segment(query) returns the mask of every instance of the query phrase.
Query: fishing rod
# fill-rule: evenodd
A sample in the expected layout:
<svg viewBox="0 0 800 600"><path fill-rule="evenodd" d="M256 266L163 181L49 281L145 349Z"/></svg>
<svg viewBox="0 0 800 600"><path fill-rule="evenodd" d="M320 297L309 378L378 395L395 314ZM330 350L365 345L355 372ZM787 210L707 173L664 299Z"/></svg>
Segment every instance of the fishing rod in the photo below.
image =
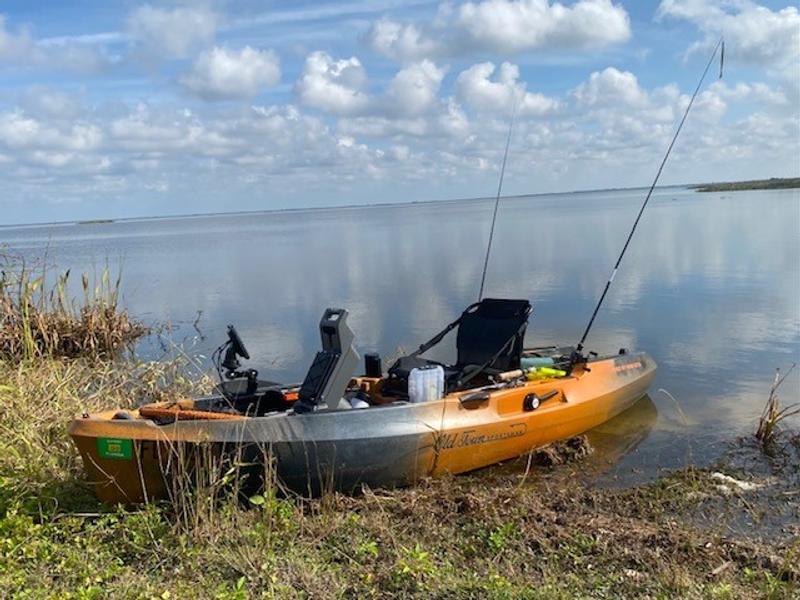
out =
<svg viewBox="0 0 800 600"><path fill-rule="evenodd" d="M486 275L489 261L497 215L504 177L510 143L515 119L517 100L516 95L514 93L511 117L505 147L500 174L497 193L495 201L489 239L488 241L478 297L478 301L482 300Z"/></svg>
<svg viewBox="0 0 800 600"><path fill-rule="evenodd" d="M681 119L673 137L668 147L646 196L608 280L583 334L571 357L571 365L587 361L582 352L586 340L604 300L615 277L623 258L660 177L663 169L667 161L709 70L717 53L721 48L719 79L723 75L722 71L724 62L724 38L721 37L715 46L703 73Z"/></svg>

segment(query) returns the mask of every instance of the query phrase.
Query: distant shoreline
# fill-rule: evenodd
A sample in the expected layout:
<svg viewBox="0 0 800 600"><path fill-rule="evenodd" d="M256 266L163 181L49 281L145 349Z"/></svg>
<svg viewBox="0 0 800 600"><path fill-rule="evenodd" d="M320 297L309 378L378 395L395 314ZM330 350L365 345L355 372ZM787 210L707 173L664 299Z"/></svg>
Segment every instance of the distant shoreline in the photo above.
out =
<svg viewBox="0 0 800 600"><path fill-rule="evenodd" d="M442 204L493 200L491 196L469 198L459 198L359 204L350 204L330 206L307 206L252 210L221 212L171 214L150 216L138 216L114 218L100 218L80 220L0 224L0 231L7 229L81 225L90 225L158 220L204 218L222 216L238 216L262 214L355 209L363 209L377 207L395 207L425 204ZM658 186L656 190L662 190L678 188L689 189L701 192L800 188L800 178L771 178L771 179L731 182L687 184L677 184ZM515 194L502 196L503 200L527 197L558 196L607 192L647 190L646 185L632 187L618 187L595 189L574 190L559 192L541 192L529 194Z"/></svg>
<svg viewBox="0 0 800 600"><path fill-rule="evenodd" d="M83 220L75 222L75 224L80 225L88 225L105 224L112 223L116 220L108 218L99 218L97 219L93 219Z"/></svg>
<svg viewBox="0 0 800 600"><path fill-rule="evenodd" d="M200 218L227 216L239 216L314 211L322 211L337 210L398 207L425 204L444 204L493 200L494 196L483 196L479 197L404 201L392 202L379 202L360 204L344 204L329 206L306 206L219 212L207 212L111 218L7 224L0 224L0 229L33 228L59 226L67 226L91 224L100 224ZM645 186L575 190L560 192L541 192L529 194L511 194L502 196L503 200L530 197L559 196L605 192L648 190ZM688 188L686 184L658 186L656 189Z"/></svg>
<svg viewBox="0 0 800 600"><path fill-rule="evenodd" d="M733 191L783 189L800 188L800 178L772 178L768 179L755 180L698 184L687 186L691 189L694 189L699 192L710 192Z"/></svg>

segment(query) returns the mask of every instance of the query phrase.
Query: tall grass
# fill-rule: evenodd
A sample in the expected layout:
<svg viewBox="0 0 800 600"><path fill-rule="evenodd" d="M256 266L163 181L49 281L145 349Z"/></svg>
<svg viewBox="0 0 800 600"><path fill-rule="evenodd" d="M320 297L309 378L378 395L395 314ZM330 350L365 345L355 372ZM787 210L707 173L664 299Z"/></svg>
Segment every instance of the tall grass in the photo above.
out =
<svg viewBox="0 0 800 600"><path fill-rule="evenodd" d="M759 421L757 430L755 434L763 449L768 453L773 450L777 435L780 430L780 423L793 415L800 414L800 402L781 408L778 393L778 389L795 367L797 363L793 363L782 377L779 367L776 371L767 401Z"/></svg>
<svg viewBox="0 0 800 600"><path fill-rule="evenodd" d="M173 442L160 447L161 456L167 488L167 501L161 504L169 517L173 530L190 539L204 543L219 543L243 523L252 521L246 509L258 509L265 519L260 525L269 540L276 524L272 519L289 517L289 512L295 520L302 520L304 500L285 489L278 479L273 456L268 448L260 445L239 443L224 444L208 442Z"/></svg>
<svg viewBox="0 0 800 600"><path fill-rule="evenodd" d="M132 319L119 305L120 275L113 279L107 265L92 283L87 273L81 276L82 297L79 301L69 296L70 270L57 276L54 283L48 285L46 268L36 274L23 264L17 267L7 265L0 273L0 359L14 362L46 357L53 358L111 358L147 331L146 327Z"/></svg>
<svg viewBox="0 0 800 600"><path fill-rule="evenodd" d="M66 433L69 422L77 415L105 410L111 407L132 408L142 403L180 398L192 393L207 391L212 384L209 378L190 379L185 375L186 365L176 361L165 363L124 360L113 361L76 359L37 359L15 363L0 360L0 519L6 507L13 505L26 505L37 511L47 511L66 501L94 505L78 454Z"/></svg>

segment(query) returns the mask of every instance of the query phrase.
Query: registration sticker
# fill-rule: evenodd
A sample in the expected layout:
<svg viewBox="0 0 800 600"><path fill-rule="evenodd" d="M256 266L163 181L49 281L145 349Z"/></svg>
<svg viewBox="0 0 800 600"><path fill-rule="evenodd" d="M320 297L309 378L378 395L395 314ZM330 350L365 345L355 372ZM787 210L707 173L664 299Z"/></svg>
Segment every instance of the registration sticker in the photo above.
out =
<svg viewBox="0 0 800 600"><path fill-rule="evenodd" d="M106 458L120 460L131 460L133 455L133 442L129 439L107 438L97 438L97 445L98 453L101 458Z"/></svg>

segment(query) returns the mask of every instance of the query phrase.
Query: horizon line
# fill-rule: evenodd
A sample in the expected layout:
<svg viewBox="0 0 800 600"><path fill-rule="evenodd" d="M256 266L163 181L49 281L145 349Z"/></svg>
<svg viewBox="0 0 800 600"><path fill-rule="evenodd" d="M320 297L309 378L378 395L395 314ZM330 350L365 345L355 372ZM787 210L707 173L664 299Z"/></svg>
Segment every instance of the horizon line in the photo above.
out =
<svg viewBox="0 0 800 600"><path fill-rule="evenodd" d="M356 209L363 208L408 206L418 204L426 204L472 202L495 199L491 196L478 196L480 197L384 202L360 204L347 204L327 206L306 206L249 210L208 212L170 214L113 218L109 217L100 217L71 220L0 224L0 230L7 229L28 228L82 224L97 224L168 219L199 218L221 216L233 216L290 212ZM516 194L502 195L500 199L510 199L527 197L553 196L612 191L628 191L646 189L650 186L631 186L627 187L618 187L574 190L558 192L539 192L527 194ZM684 183L684 184L657 185L655 189L677 188L688 188L708 185L703 183Z"/></svg>

